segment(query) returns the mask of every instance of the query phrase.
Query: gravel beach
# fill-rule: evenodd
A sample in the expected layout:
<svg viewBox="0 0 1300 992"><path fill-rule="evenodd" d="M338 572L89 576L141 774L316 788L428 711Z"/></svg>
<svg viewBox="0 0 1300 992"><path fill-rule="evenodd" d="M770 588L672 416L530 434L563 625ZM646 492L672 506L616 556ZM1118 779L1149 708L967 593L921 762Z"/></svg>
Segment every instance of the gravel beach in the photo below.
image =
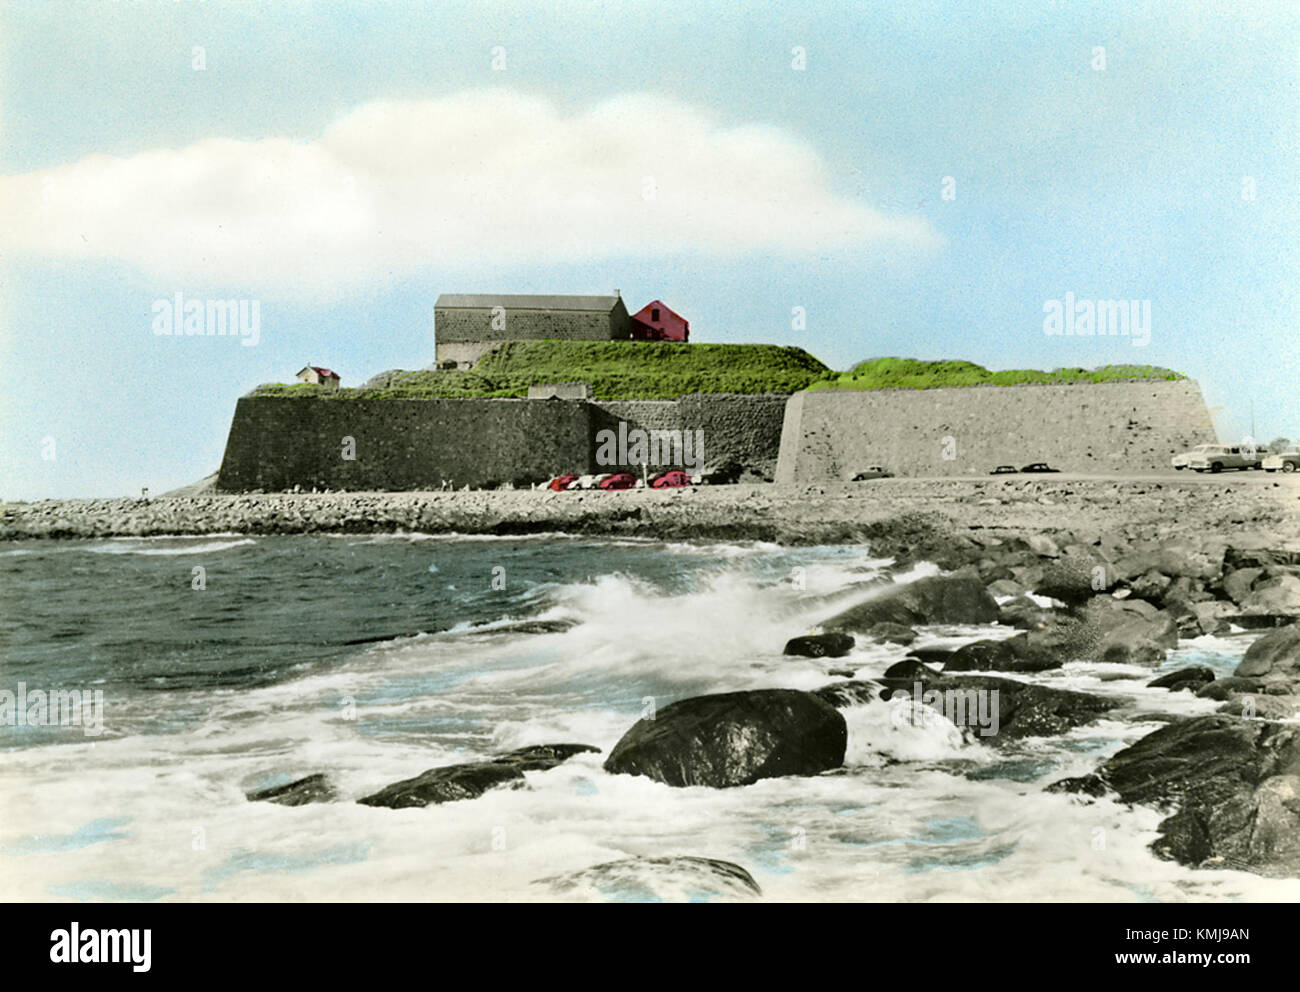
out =
<svg viewBox="0 0 1300 992"><path fill-rule="evenodd" d="M0 504L0 539L137 537L170 535L415 532L506 535L553 532L570 534L678 539L762 540L793 544L877 541L895 551L920 538L974 532L1022 534L1067 530L1091 541L1108 534L1133 540L1215 538L1229 543L1284 546L1300 543L1300 479L1252 473L1233 476L1114 478L1056 476L944 480L886 479L857 484L804 486L742 485L673 490L555 492L547 491L375 492L231 494L210 493L149 499L58 500Z"/></svg>

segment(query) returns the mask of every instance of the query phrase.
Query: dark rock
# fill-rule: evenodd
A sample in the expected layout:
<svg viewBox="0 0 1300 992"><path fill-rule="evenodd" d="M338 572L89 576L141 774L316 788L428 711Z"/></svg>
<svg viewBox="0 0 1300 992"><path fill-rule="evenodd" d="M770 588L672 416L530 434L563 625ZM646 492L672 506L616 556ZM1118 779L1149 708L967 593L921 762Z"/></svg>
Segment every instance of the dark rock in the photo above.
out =
<svg viewBox="0 0 1300 992"><path fill-rule="evenodd" d="M980 640L966 644L957 649L944 665L944 672L981 671L1003 671L1032 672L1048 670L1061 667L1063 663L1062 658L1041 638L1027 632L1003 640Z"/></svg>
<svg viewBox="0 0 1300 992"><path fill-rule="evenodd" d="M874 702L879 699L883 686L878 682L867 680L853 680L839 683L833 683L813 691L813 695L837 709Z"/></svg>
<svg viewBox="0 0 1300 992"><path fill-rule="evenodd" d="M848 654L854 648L855 640L853 636L839 632L830 632L821 634L800 636L790 639L785 646L782 654L814 658L823 657L837 658Z"/></svg>
<svg viewBox="0 0 1300 992"><path fill-rule="evenodd" d="M917 632L908 626L889 622L882 622L872 626L865 634L873 640L905 646L912 644L918 636Z"/></svg>
<svg viewBox="0 0 1300 992"><path fill-rule="evenodd" d="M947 575L926 577L904 585L888 588L875 598L844 611L823 624L827 629L845 631L866 631L878 623L888 622L911 627L922 624L968 624L991 623L999 618L997 603L977 578L971 575Z"/></svg>
<svg viewBox="0 0 1300 992"><path fill-rule="evenodd" d="M1238 693L1254 693L1262 691L1263 684L1257 680L1243 677L1232 676L1216 680L1203 685L1196 692L1197 696L1221 701L1228 699L1230 695Z"/></svg>
<svg viewBox="0 0 1300 992"><path fill-rule="evenodd" d="M558 894L570 894L621 901L706 900L711 897L730 898L751 898L762 893L759 886L745 869L733 863L709 858L678 856L674 857L642 857L609 862L578 871L537 880L532 884L545 885Z"/></svg>
<svg viewBox="0 0 1300 992"><path fill-rule="evenodd" d="M1093 775L1056 782L1048 790L1097 794L1099 790L1116 792L1121 802L1151 806L1172 812L1159 826L1162 836L1152 846L1157 854L1191 866L1237 868L1269 875L1300 876L1300 726L1219 715L1181 720L1159 729L1112 757Z"/></svg>
<svg viewBox="0 0 1300 992"><path fill-rule="evenodd" d="M1204 685L1215 680L1215 673L1207 667L1201 666L1192 666L1170 672L1147 683L1148 688L1165 688L1171 691L1189 690L1195 693Z"/></svg>
<svg viewBox="0 0 1300 992"><path fill-rule="evenodd" d="M908 659L915 660L930 666L943 666L954 653L952 649L934 648L910 648L907 655Z"/></svg>
<svg viewBox="0 0 1300 992"><path fill-rule="evenodd" d="M246 797L249 801L267 801L289 806L297 806L317 802L328 802L337 798L337 794L324 773L318 773L294 781L287 784L248 793Z"/></svg>
<svg viewBox="0 0 1300 992"><path fill-rule="evenodd" d="M517 787L524 784L524 772L546 770L556 766L576 754L584 752L599 753L599 749L583 744L533 745L517 749L486 761L458 764L431 769L416 777L397 782L357 801L363 805L396 808L417 807L479 797L489 789L504 785Z"/></svg>
<svg viewBox="0 0 1300 992"><path fill-rule="evenodd" d="M914 658L909 657L896 662L888 667L884 673L883 677L889 679L905 679L917 677L926 678L938 677L940 672L925 665L920 661Z"/></svg>
<svg viewBox="0 0 1300 992"><path fill-rule="evenodd" d="M921 694L933 689L941 693L979 691L987 693L997 692L996 703L998 726L996 733L990 736L977 735L979 739L996 745L1024 737L1055 735L1087 723L1120 704L1116 701L1087 693L1037 685L1006 678L991 676L945 674L932 679L883 679L882 699L891 699L896 691L915 698L919 683Z"/></svg>
<svg viewBox="0 0 1300 992"><path fill-rule="evenodd" d="M680 700L659 711L653 719L640 719L617 743L603 766L609 773L644 775L672 786L704 785L718 788L745 785L763 778L791 775L814 775L843 764L847 738L846 722L834 707L811 693L794 690L770 689L707 695Z"/></svg>
<svg viewBox="0 0 1300 992"><path fill-rule="evenodd" d="M1042 606L1027 597L1019 597L1000 604L999 624L1025 630L1034 630L1047 629L1058 622L1058 615L1054 609Z"/></svg>

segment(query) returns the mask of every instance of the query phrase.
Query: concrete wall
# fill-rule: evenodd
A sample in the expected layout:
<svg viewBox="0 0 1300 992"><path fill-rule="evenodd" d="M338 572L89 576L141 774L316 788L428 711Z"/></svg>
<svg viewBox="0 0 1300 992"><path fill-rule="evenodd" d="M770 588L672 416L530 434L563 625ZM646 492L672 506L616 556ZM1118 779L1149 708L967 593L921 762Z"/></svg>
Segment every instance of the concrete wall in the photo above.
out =
<svg viewBox="0 0 1300 992"><path fill-rule="evenodd" d="M307 399L290 397L242 397L237 404L218 481L219 489L237 491L307 488L400 490L438 488L446 481L458 488L534 483L567 471L593 471L595 410L582 401L505 399L408 399L390 400ZM355 438L355 461L342 458L344 437Z"/></svg>
<svg viewBox="0 0 1300 992"><path fill-rule="evenodd" d="M1169 457L1189 447L1217 439L1197 383L1172 381L936 389L932 390L811 391L794 394L786 408L776 475L778 483L842 480L871 465L881 465L899 476L983 475L999 464L1021 465L1042 460L1063 471L1089 473L1171 471Z"/></svg>

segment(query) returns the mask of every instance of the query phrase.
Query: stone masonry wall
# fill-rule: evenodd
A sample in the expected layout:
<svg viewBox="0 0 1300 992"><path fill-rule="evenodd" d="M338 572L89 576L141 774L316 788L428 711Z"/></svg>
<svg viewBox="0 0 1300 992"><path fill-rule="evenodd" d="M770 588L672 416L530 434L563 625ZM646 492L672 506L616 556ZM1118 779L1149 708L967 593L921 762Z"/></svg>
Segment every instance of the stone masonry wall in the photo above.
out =
<svg viewBox="0 0 1300 992"><path fill-rule="evenodd" d="M984 475L998 465L1044 461L1063 471L1095 474L1170 471L1170 456L1200 443L1213 443L1217 438L1198 385L1192 380L954 388L925 390L807 391L793 395L786 408L776 476L778 482L842 481L874 464L901 476Z"/></svg>
<svg viewBox="0 0 1300 992"><path fill-rule="evenodd" d="M445 481L456 488L535 483L568 471L592 471L595 411L583 401L506 399L419 399L339 400L284 397L242 397L237 404L218 481L218 488L233 491L293 489L294 485L342 490L400 490L440 488ZM344 438L355 439L355 461L343 458Z"/></svg>

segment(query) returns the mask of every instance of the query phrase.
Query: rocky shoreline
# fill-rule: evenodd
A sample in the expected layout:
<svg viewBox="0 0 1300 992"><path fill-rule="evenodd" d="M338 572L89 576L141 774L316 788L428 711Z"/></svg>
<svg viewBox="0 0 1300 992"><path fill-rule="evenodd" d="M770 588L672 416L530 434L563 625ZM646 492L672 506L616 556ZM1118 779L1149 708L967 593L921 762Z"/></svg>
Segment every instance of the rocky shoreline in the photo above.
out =
<svg viewBox="0 0 1300 992"><path fill-rule="evenodd" d="M491 535L554 533L667 539L762 540L794 545L883 541L890 553L930 536L938 549L947 535L1048 533L1067 528L1081 540L1095 541L1107 534L1129 540L1162 540L1177 537L1275 545L1300 544L1300 481L1253 476L1207 482L1173 477L1124 480L1062 477L965 480L882 479L867 483L817 486L737 485L674 490L555 492L534 490L229 494L205 493L148 499L57 500L0 503L0 539L142 537L174 535L422 532Z"/></svg>

